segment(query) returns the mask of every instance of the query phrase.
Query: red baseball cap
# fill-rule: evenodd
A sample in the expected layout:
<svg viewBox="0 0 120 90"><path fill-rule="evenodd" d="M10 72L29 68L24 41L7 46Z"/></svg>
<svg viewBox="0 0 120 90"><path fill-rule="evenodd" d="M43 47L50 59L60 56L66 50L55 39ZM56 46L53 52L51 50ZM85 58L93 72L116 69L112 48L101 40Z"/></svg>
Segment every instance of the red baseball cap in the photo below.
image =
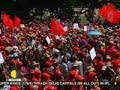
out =
<svg viewBox="0 0 120 90"><path fill-rule="evenodd" d="M78 81L84 81L84 77L80 75L76 75L75 80Z"/></svg>
<svg viewBox="0 0 120 90"><path fill-rule="evenodd" d="M47 85L42 89L45 90L57 90L57 88L51 85Z"/></svg>
<svg viewBox="0 0 120 90"><path fill-rule="evenodd" d="M37 75L41 74L41 72L38 68L37 70L34 70L34 74Z"/></svg>
<svg viewBox="0 0 120 90"><path fill-rule="evenodd" d="M43 73L42 74L42 79L46 79L47 80L51 78L50 74L49 74L45 72Z"/></svg>
<svg viewBox="0 0 120 90"><path fill-rule="evenodd" d="M60 70L56 70L55 73L55 75L60 76L62 75L62 72Z"/></svg>
<svg viewBox="0 0 120 90"><path fill-rule="evenodd" d="M46 61L45 64L45 66L50 67L54 64L49 61Z"/></svg>
<svg viewBox="0 0 120 90"><path fill-rule="evenodd" d="M78 73L74 70L72 70L72 72L71 70L69 74L71 78L74 78L77 74Z"/></svg>

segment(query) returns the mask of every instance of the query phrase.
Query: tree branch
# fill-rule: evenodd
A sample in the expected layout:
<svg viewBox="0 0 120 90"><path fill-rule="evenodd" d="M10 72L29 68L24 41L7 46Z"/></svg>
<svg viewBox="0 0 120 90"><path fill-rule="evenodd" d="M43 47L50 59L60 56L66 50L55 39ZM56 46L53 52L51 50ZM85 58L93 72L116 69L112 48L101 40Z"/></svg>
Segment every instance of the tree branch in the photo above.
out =
<svg viewBox="0 0 120 90"><path fill-rule="evenodd" d="M86 13L89 9L86 10L82 12L81 10L80 14L82 14Z"/></svg>
<svg viewBox="0 0 120 90"><path fill-rule="evenodd" d="M86 13L89 9L91 5L91 3L88 4L88 9L84 11L83 11L85 7L84 6L82 6L82 8L81 7L80 14L83 14ZM83 5L83 4L82 4Z"/></svg>

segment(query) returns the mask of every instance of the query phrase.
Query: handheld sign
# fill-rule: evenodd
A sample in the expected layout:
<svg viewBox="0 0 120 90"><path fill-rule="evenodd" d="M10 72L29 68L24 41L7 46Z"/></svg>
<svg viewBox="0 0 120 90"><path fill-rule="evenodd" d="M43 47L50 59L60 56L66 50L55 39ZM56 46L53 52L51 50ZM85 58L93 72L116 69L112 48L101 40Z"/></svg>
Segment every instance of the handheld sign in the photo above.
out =
<svg viewBox="0 0 120 90"><path fill-rule="evenodd" d="M90 51L91 60L95 60L94 59L96 56L96 52L94 46Z"/></svg>
<svg viewBox="0 0 120 90"><path fill-rule="evenodd" d="M84 25L84 31L87 31L88 30L86 25L85 27Z"/></svg>
<svg viewBox="0 0 120 90"><path fill-rule="evenodd" d="M46 40L49 45L50 43L50 39L47 35Z"/></svg>
<svg viewBox="0 0 120 90"><path fill-rule="evenodd" d="M2 34L1 28L0 30L0 34Z"/></svg>
<svg viewBox="0 0 120 90"><path fill-rule="evenodd" d="M64 31L68 31L68 27L66 25L64 28Z"/></svg>
<svg viewBox="0 0 120 90"><path fill-rule="evenodd" d="M21 28L25 28L25 25L23 24L20 25Z"/></svg>
<svg viewBox="0 0 120 90"><path fill-rule="evenodd" d="M4 63L4 61L2 53L0 51L0 64Z"/></svg>
<svg viewBox="0 0 120 90"><path fill-rule="evenodd" d="M73 29L79 29L79 27L78 23L74 23L73 25Z"/></svg>

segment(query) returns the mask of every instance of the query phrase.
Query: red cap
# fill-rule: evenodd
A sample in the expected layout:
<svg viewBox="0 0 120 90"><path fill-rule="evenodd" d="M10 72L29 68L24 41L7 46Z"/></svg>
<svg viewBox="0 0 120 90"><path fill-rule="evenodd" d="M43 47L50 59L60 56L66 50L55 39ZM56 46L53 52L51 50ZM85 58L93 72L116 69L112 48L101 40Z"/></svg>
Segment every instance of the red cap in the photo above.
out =
<svg viewBox="0 0 120 90"><path fill-rule="evenodd" d="M37 85L33 85L29 86L29 89L27 90L39 90L39 86ZM41 90L41 89L40 88L40 90Z"/></svg>
<svg viewBox="0 0 120 90"><path fill-rule="evenodd" d="M74 78L77 74L78 73L74 70L72 70L72 72L71 70L69 74L71 78Z"/></svg>
<svg viewBox="0 0 120 90"><path fill-rule="evenodd" d="M27 67L22 66L21 71L23 72L21 73L27 74L28 72L26 68Z"/></svg>
<svg viewBox="0 0 120 90"><path fill-rule="evenodd" d="M120 55L120 51L116 51L115 53L114 51L114 55L117 57L119 57Z"/></svg>
<svg viewBox="0 0 120 90"><path fill-rule="evenodd" d="M4 46L0 46L0 49L1 51L5 51L5 47Z"/></svg>
<svg viewBox="0 0 120 90"><path fill-rule="evenodd" d="M98 66L102 68L102 66L106 65L105 64L102 60L98 62L97 65Z"/></svg>
<svg viewBox="0 0 120 90"><path fill-rule="evenodd" d="M92 47L89 43L87 46L88 49L91 49Z"/></svg>
<svg viewBox="0 0 120 90"><path fill-rule="evenodd" d="M18 61L17 64L18 66L22 66L24 64L20 61Z"/></svg>
<svg viewBox="0 0 120 90"><path fill-rule="evenodd" d="M33 82L38 82L40 81L36 78L34 77L30 80Z"/></svg>
<svg viewBox="0 0 120 90"><path fill-rule="evenodd" d="M120 67L120 59L117 59L112 62L112 63L114 67Z"/></svg>
<svg viewBox="0 0 120 90"><path fill-rule="evenodd" d="M39 70L34 70L34 74L36 75L40 75L41 73L42 72L38 69Z"/></svg>
<svg viewBox="0 0 120 90"><path fill-rule="evenodd" d="M78 42L74 41L76 42L73 42L74 46L78 46Z"/></svg>
<svg viewBox="0 0 120 90"><path fill-rule="evenodd" d="M11 60L10 63L11 64L13 65L14 63L14 65L18 62L15 60Z"/></svg>
<svg viewBox="0 0 120 90"><path fill-rule="evenodd" d="M81 54L83 58L86 57L86 53L84 52L81 53Z"/></svg>
<svg viewBox="0 0 120 90"><path fill-rule="evenodd" d="M104 54L105 53L105 49L103 48L101 48L100 51L101 54Z"/></svg>
<svg viewBox="0 0 120 90"><path fill-rule="evenodd" d="M62 72L60 70L56 70L55 73L55 75L60 76L62 75Z"/></svg>
<svg viewBox="0 0 120 90"><path fill-rule="evenodd" d="M36 45L40 45L40 42L38 41L37 40Z"/></svg>
<svg viewBox="0 0 120 90"><path fill-rule="evenodd" d="M45 64L45 66L50 67L54 64L49 61L46 61Z"/></svg>
<svg viewBox="0 0 120 90"><path fill-rule="evenodd" d="M84 81L84 77L80 75L76 75L75 80L78 81Z"/></svg>
<svg viewBox="0 0 120 90"><path fill-rule="evenodd" d="M86 82L87 81L91 82L94 81L96 74L95 72L89 72L89 73L86 78Z"/></svg>
<svg viewBox="0 0 120 90"><path fill-rule="evenodd" d="M47 80L50 79L51 76L47 73L45 72L43 73L42 74L42 78Z"/></svg>
<svg viewBox="0 0 120 90"><path fill-rule="evenodd" d="M95 77L97 74L94 72L89 72L88 77L91 78Z"/></svg>
<svg viewBox="0 0 120 90"><path fill-rule="evenodd" d="M53 86L49 85L46 85L43 90L57 90L57 88Z"/></svg>
<svg viewBox="0 0 120 90"><path fill-rule="evenodd" d="M32 70L31 69L30 74L34 74L35 72L36 71Z"/></svg>
<svg viewBox="0 0 120 90"><path fill-rule="evenodd" d="M80 51L80 48L76 47L73 47L73 51L78 51L76 52Z"/></svg>

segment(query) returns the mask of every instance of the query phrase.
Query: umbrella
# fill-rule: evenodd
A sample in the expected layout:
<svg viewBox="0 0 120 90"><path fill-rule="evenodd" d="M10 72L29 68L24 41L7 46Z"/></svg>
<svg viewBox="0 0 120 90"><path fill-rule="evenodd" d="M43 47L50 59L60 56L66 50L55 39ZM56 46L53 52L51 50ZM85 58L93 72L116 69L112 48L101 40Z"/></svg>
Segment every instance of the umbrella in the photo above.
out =
<svg viewBox="0 0 120 90"><path fill-rule="evenodd" d="M91 31L87 34L90 35L101 35L103 34L97 31Z"/></svg>

